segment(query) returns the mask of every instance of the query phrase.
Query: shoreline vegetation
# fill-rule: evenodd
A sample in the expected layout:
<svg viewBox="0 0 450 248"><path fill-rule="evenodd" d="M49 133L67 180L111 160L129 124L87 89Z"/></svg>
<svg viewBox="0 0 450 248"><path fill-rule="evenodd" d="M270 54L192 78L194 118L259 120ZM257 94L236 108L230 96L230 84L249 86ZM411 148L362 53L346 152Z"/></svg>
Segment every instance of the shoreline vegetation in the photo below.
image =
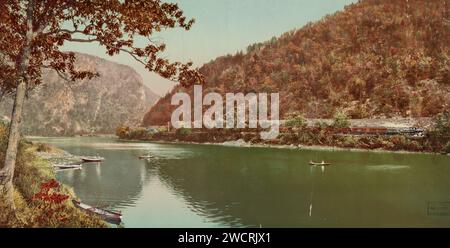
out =
<svg viewBox="0 0 450 248"><path fill-rule="evenodd" d="M161 144L175 144L198 145L208 145L229 147L246 148L257 148L280 149L302 150L321 151L338 151L361 152L391 153L408 154L439 154L435 152L410 151L404 150L396 150L374 149L353 148L349 148L332 146L323 146L319 145L307 146L297 145L299 146L291 145L274 145L257 143L253 144L252 143L248 143L241 139L238 140L228 141L220 143L202 142L176 141L147 140L133 139L120 139L118 140L129 141L134 141L138 142L147 141L154 143ZM442 154L443 155L450 156L450 153Z"/></svg>
<svg viewBox="0 0 450 248"><path fill-rule="evenodd" d="M207 144L230 145L244 147L262 147L285 148L342 150L383 151L450 154L450 115L446 112L429 119L412 121L410 126L406 125L401 126L387 122L387 126L380 128L370 128L365 131L360 128L351 127L351 122L346 115L338 113L333 120L313 122L300 116L291 118L282 124L278 138L274 140L260 140L258 129L188 129L184 128L168 131L167 127L129 127L121 124L116 130L116 134L120 139L142 141L180 143ZM365 126L372 121L364 121L357 120ZM355 128L359 133L352 132Z"/></svg>
<svg viewBox="0 0 450 248"><path fill-rule="evenodd" d="M16 208L14 212L10 210L3 200L0 200L0 227L109 227L106 223L97 217L83 212L74 206L70 199L77 199L75 194L71 188L56 181L56 173L52 167L51 157L55 158L57 154L62 158L67 157L67 153L57 148L41 143L33 143L24 139L20 140L16 163L15 173L13 178L14 188L13 196ZM4 159L7 141L8 128L4 124L0 124L0 158Z"/></svg>

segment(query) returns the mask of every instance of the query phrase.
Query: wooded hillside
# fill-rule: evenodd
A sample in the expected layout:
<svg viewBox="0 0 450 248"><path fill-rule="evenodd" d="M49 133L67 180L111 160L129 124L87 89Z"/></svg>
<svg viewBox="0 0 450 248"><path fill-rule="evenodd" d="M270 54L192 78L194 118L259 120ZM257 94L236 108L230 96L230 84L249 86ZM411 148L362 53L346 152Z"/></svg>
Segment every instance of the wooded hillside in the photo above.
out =
<svg viewBox="0 0 450 248"><path fill-rule="evenodd" d="M330 118L337 112L344 112L353 118L373 118L398 116L407 117L419 117L432 116L446 110L450 112L450 3L446 0L388 0L363 0L317 22L308 24L300 29L291 31L265 42L248 46L247 51L221 57L204 65L201 70L206 79L204 92L279 92L282 118L298 113L310 118ZM170 105L171 96L174 92L191 90L177 86L172 92L160 100L144 117L143 125L166 124L174 107Z"/></svg>

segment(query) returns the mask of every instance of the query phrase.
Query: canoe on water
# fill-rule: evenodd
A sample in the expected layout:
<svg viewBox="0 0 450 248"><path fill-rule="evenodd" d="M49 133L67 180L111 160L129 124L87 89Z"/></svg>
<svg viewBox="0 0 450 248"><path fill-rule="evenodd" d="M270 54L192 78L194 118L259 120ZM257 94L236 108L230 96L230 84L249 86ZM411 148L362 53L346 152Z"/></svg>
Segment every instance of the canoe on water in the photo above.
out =
<svg viewBox="0 0 450 248"><path fill-rule="evenodd" d="M122 214L119 212L112 211L95 207L82 203L81 202L76 200L72 200L73 204L80 209L93 214L97 215L104 220L112 224L120 224L122 220Z"/></svg>
<svg viewBox="0 0 450 248"><path fill-rule="evenodd" d="M155 157L151 155L143 155L138 157L140 158L138 159L150 159Z"/></svg>
<svg viewBox="0 0 450 248"><path fill-rule="evenodd" d="M81 158L83 162L101 162L105 160L103 159L105 158L96 156L94 157L85 157Z"/></svg>
<svg viewBox="0 0 450 248"><path fill-rule="evenodd" d="M310 161L309 163L310 165L319 166L327 166L331 165L331 163L325 162L324 161L320 162L316 162Z"/></svg>

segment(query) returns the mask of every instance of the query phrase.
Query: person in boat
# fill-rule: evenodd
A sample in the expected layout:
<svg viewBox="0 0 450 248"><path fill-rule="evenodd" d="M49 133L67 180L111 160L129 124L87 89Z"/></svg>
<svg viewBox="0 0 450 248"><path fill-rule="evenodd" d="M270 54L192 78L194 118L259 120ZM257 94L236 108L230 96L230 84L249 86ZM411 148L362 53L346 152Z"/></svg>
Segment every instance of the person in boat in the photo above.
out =
<svg viewBox="0 0 450 248"><path fill-rule="evenodd" d="M323 160L320 162L313 162L311 159L309 163L312 165L316 165L321 166L329 165L331 163L326 162Z"/></svg>

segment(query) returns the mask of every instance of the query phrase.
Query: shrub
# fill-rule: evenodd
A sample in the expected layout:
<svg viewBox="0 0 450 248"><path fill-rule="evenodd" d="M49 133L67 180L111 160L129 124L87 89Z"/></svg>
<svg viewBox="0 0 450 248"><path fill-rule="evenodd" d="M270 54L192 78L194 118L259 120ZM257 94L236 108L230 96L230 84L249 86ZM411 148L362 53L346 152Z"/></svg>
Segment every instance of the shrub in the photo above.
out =
<svg viewBox="0 0 450 248"><path fill-rule="evenodd" d="M335 114L333 123L333 127L338 128L346 128L350 126L350 123L348 117L345 113L341 112L339 112Z"/></svg>
<svg viewBox="0 0 450 248"><path fill-rule="evenodd" d="M145 139L150 137L151 135L146 128L139 127L141 128L136 128L131 130L128 135L128 138L133 139Z"/></svg>
<svg viewBox="0 0 450 248"><path fill-rule="evenodd" d="M127 138L129 134L130 130L130 127L126 125L123 124L119 125L116 129L116 136L118 136L120 138Z"/></svg>
<svg viewBox="0 0 450 248"><path fill-rule="evenodd" d="M389 139L380 139L380 143L382 148L388 150L394 150L395 146L391 140Z"/></svg>
<svg viewBox="0 0 450 248"><path fill-rule="evenodd" d="M279 139L281 140L283 144L293 144L298 142L298 136L294 133L283 133L279 135Z"/></svg>
<svg viewBox="0 0 450 248"><path fill-rule="evenodd" d="M380 137L376 137L372 139L371 138L370 145L370 149L374 149L383 148L384 144L385 145L384 141L385 142L384 138Z"/></svg>
<svg viewBox="0 0 450 248"><path fill-rule="evenodd" d="M450 138L450 114L447 112L443 112L445 113L441 113L435 116L434 121L434 131L437 133L435 134L439 136L442 138L446 139Z"/></svg>
<svg viewBox="0 0 450 248"><path fill-rule="evenodd" d="M314 136L308 131L303 131L299 133L298 133L297 137L297 141L302 144L312 144L312 140L313 140L312 136Z"/></svg>
<svg viewBox="0 0 450 248"><path fill-rule="evenodd" d="M183 127L176 130L176 135L179 136L186 136L191 134L192 132L193 131L189 128L185 128Z"/></svg>
<svg viewBox="0 0 450 248"><path fill-rule="evenodd" d="M161 126L157 128L158 132L168 132L168 127L166 126Z"/></svg>
<svg viewBox="0 0 450 248"><path fill-rule="evenodd" d="M306 127L307 123L305 119L301 116L297 116L297 117L290 119L286 122L285 126L290 127Z"/></svg>
<svg viewBox="0 0 450 248"><path fill-rule="evenodd" d="M448 141L444 147L443 146L442 152L446 153L450 153L450 141Z"/></svg>
<svg viewBox="0 0 450 248"><path fill-rule="evenodd" d="M320 129L326 129L331 126L326 122L324 121L318 121L320 122L316 122L315 125L317 127Z"/></svg>
<svg viewBox="0 0 450 248"><path fill-rule="evenodd" d="M322 145L323 145L323 142L328 135L329 134L325 131L327 130L319 130L319 131L315 133L315 141Z"/></svg>
<svg viewBox="0 0 450 248"><path fill-rule="evenodd" d="M355 137L351 136L344 136L343 140L342 141L342 145L343 147L352 148L357 146L357 139Z"/></svg>
<svg viewBox="0 0 450 248"><path fill-rule="evenodd" d="M54 179L51 180L40 185L40 191L32 197L32 201L35 206L35 210L36 210L33 222L37 224L38 226L55 227L67 222L68 218L66 211L66 207L64 203L69 197L69 196L60 192L60 184Z"/></svg>
<svg viewBox="0 0 450 248"><path fill-rule="evenodd" d="M399 135L395 135L390 138L391 143L392 141L393 147L391 147L395 150L408 150L409 147L411 142L405 136Z"/></svg>
<svg viewBox="0 0 450 248"><path fill-rule="evenodd" d="M352 109L351 109L349 114L352 119L360 119L369 117L369 114L367 108L362 104L358 104Z"/></svg>
<svg viewBox="0 0 450 248"><path fill-rule="evenodd" d="M444 112L439 114L434 117L434 125L432 129L427 132L427 136L429 143L429 144L433 149L436 152L441 151L445 151L445 147L450 141L450 116L448 112Z"/></svg>
<svg viewBox="0 0 450 248"><path fill-rule="evenodd" d="M47 144L43 143L38 143L37 146L36 151L41 152L51 152L53 150L52 147Z"/></svg>
<svg viewBox="0 0 450 248"><path fill-rule="evenodd" d="M423 148L420 144L419 142L415 141L410 141L408 148L409 151L422 151L423 149Z"/></svg>

